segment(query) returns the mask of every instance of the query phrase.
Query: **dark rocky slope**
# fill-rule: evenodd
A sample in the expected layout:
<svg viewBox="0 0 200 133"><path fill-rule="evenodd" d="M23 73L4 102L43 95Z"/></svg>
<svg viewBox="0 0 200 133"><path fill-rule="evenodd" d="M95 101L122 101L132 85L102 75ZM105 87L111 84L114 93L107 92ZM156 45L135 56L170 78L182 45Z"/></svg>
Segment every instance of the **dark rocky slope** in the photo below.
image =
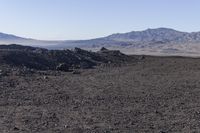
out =
<svg viewBox="0 0 200 133"><path fill-rule="evenodd" d="M13 66L31 68L29 69L46 70L56 70L69 71L72 69L77 69L81 68L83 69L92 68L103 63L123 63L132 60L132 58L131 57L121 53L120 51L112 51L105 49L98 52L97 53L83 50L78 48L76 48L72 50L48 50L44 49L25 46L16 45L12 44L14 45L1 45L0 48L0 62L6 64Z"/></svg>

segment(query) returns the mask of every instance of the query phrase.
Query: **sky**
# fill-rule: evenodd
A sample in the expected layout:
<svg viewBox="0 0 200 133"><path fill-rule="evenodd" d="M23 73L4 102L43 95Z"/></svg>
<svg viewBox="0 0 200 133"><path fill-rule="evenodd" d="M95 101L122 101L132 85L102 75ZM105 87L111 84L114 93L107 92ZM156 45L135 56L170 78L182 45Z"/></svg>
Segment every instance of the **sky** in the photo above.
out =
<svg viewBox="0 0 200 133"><path fill-rule="evenodd" d="M177 30L191 32L200 31L200 0L0 0L0 32L11 34L24 37L45 40L71 40L88 39L106 36L115 33L121 33L144 30L150 28L157 28L161 27L172 28Z"/></svg>

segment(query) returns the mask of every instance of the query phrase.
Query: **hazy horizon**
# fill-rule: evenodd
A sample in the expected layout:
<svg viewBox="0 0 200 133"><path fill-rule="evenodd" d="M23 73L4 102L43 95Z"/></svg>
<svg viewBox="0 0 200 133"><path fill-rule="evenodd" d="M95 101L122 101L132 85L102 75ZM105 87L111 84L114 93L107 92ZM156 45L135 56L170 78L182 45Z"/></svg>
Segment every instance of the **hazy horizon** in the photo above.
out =
<svg viewBox="0 0 200 133"><path fill-rule="evenodd" d="M95 0L85 0L84 2L80 0L60 0L56 1L50 0L28 0L30 1L22 0L17 1L9 0L1 0L0 11L0 32L17 35L17 36L36 39L43 40L82 40L103 37L115 33L123 33L133 31L141 31L150 28L157 28L164 27L186 32L193 32L200 31L200 19L198 18L198 14L200 1L196 0L153 0L149 1L143 0L128 0L124 1L120 0L119 1L111 0L108 1L104 0L99 1Z"/></svg>

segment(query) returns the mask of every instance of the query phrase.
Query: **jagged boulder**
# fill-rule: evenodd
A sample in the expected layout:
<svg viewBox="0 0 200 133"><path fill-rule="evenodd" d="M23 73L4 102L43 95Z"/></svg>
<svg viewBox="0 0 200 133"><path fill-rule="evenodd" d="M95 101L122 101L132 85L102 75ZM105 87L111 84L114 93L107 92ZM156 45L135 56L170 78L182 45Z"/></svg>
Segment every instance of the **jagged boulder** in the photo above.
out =
<svg viewBox="0 0 200 133"><path fill-rule="evenodd" d="M77 75L81 74L81 72L77 70L73 70L72 74Z"/></svg>
<svg viewBox="0 0 200 133"><path fill-rule="evenodd" d="M58 71L62 71L69 72L70 70L70 65L66 63L62 63L60 64L56 67L57 72Z"/></svg>
<svg viewBox="0 0 200 133"><path fill-rule="evenodd" d="M103 52L103 51L107 51L109 50L104 47L103 47L99 50Z"/></svg>

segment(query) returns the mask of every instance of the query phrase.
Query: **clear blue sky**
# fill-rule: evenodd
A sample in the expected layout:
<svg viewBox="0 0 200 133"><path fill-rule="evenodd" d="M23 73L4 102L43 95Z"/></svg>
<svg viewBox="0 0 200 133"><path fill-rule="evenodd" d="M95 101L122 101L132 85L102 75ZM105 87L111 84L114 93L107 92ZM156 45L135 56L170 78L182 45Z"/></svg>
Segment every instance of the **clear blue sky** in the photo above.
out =
<svg viewBox="0 0 200 133"><path fill-rule="evenodd" d="M73 39L87 39L105 36L113 33L126 32L137 30L143 30L149 28L167 27L183 31L200 31L200 0L0 0L0 32L9 33L24 37L27 37L39 39L49 39L47 40L62 39L66 40Z"/></svg>

